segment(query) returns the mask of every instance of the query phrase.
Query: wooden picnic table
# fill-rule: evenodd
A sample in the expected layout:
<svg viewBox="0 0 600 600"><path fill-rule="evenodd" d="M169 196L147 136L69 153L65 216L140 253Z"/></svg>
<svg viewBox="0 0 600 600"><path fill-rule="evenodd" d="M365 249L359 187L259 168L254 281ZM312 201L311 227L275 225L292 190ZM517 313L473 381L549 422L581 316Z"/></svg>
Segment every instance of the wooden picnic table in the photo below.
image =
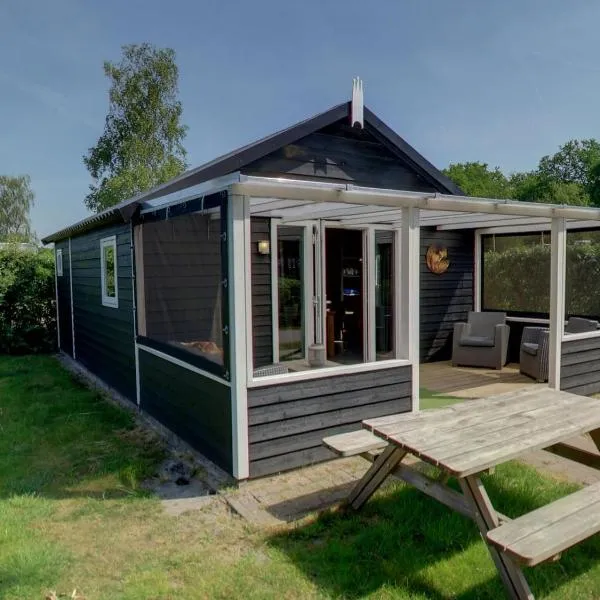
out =
<svg viewBox="0 0 600 600"><path fill-rule="evenodd" d="M521 566L535 564L558 557L562 551L600 531L600 485L591 486L511 521L496 511L479 476L503 463L536 449L547 449L557 454L600 469L600 455L582 450L565 442L571 438L589 433L600 450L600 401L550 389L531 386L518 391L484 399L465 402L438 409L365 420L362 425L374 434L379 445L383 439L387 444L381 453L373 459L373 464L351 493L349 503L358 509L392 473L434 498L475 521L495 563L510 598L533 599ZM401 461L408 455L412 455L440 469L440 477L435 480ZM462 494L446 486L448 476L457 477Z"/></svg>

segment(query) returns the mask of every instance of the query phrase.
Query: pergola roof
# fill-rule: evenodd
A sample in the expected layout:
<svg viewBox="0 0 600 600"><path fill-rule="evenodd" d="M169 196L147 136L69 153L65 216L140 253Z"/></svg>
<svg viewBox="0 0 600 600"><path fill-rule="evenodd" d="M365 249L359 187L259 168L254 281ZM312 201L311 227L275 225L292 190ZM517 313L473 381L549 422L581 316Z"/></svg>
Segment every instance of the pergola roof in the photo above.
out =
<svg viewBox="0 0 600 600"><path fill-rule="evenodd" d="M345 184L318 183L258 177L241 177L239 183L232 184L234 192L250 196L250 211L252 216L277 218L290 223L312 219L324 219L338 221L342 226L379 225L383 227L400 226L402 219L402 208L409 206L420 208L420 226L436 227L440 229L483 229L520 232L549 228L552 217L563 217L568 220L568 228L600 227L600 212L598 208L526 202L500 199L478 198L432 193L411 192L361 187Z"/></svg>

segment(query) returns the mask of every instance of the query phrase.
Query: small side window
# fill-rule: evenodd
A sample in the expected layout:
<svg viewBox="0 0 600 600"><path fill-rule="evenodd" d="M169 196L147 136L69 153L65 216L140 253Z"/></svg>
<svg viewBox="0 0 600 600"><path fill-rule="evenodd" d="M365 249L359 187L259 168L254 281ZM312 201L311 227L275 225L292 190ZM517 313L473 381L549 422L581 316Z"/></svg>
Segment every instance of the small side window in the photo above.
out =
<svg viewBox="0 0 600 600"><path fill-rule="evenodd" d="M56 264L56 272L57 276L62 277L63 275L63 264L62 249L57 249L56 252L56 258L55 256Z"/></svg>
<svg viewBox="0 0 600 600"><path fill-rule="evenodd" d="M110 307L118 307L117 255L116 238L115 236L104 238L100 240L101 274L102 304Z"/></svg>

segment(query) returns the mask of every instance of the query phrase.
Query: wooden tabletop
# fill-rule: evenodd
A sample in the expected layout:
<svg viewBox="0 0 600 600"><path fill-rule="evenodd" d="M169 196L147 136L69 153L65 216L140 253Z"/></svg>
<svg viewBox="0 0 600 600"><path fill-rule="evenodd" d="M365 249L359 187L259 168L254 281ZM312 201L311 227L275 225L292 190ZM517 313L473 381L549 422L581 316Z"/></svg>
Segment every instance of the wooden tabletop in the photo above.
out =
<svg viewBox="0 0 600 600"><path fill-rule="evenodd" d="M371 419L363 422L363 426L387 441L430 463L443 468L457 477L463 477L484 471L532 450L544 448L584 433L600 428L600 400L584 397L539 386L530 386L517 391L478 400L472 400L438 409Z"/></svg>

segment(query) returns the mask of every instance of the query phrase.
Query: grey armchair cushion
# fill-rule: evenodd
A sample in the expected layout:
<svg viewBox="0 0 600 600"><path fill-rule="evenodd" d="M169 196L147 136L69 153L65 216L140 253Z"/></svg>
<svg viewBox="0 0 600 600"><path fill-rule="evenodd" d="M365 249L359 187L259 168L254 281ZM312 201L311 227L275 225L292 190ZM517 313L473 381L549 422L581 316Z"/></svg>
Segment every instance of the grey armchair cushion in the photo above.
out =
<svg viewBox="0 0 600 600"><path fill-rule="evenodd" d="M570 317L567 322L565 326L565 333L583 333L593 331L595 331L599 328L600 324L598 321L577 317Z"/></svg>
<svg viewBox="0 0 600 600"><path fill-rule="evenodd" d="M477 312L471 311L468 316L468 335L476 337L480 337L494 339L496 325L505 324L506 320L506 314L502 312Z"/></svg>
<svg viewBox="0 0 600 600"><path fill-rule="evenodd" d="M539 350L539 344L528 342L523 342L521 347L523 351L532 356L536 356Z"/></svg>
<svg viewBox="0 0 600 600"><path fill-rule="evenodd" d="M470 335L462 335L458 343L462 346L489 347L494 347L494 337L489 337Z"/></svg>

